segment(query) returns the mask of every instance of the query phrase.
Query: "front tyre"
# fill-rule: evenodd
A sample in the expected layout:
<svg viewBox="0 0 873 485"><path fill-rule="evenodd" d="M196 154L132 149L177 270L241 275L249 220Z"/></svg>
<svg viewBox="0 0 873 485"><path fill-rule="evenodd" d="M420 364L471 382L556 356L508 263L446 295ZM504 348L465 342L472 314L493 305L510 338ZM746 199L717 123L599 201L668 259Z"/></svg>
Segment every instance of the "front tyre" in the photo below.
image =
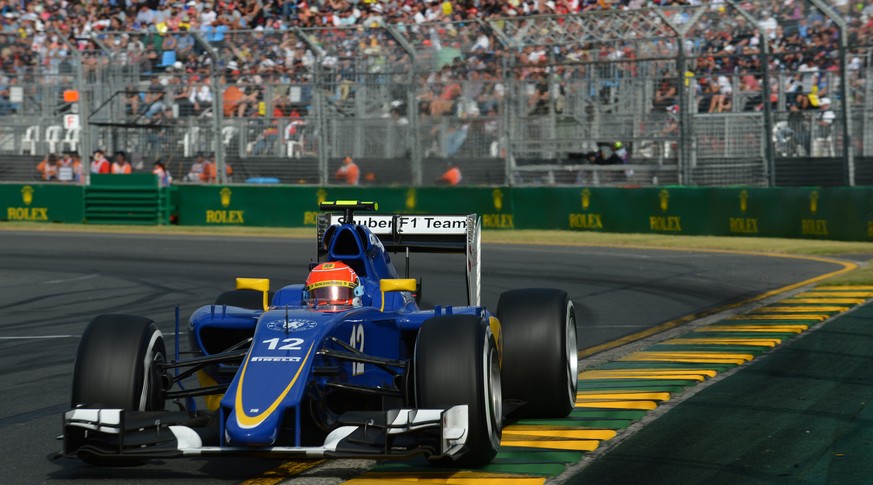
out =
<svg viewBox="0 0 873 485"><path fill-rule="evenodd" d="M502 394L500 377L499 356L490 326L474 315L447 315L426 320L418 333L414 358L414 381L417 409L445 409L457 405L468 404L469 434L466 442L467 452L452 464L462 466L480 466L489 463L499 451L502 427Z"/></svg>
<svg viewBox="0 0 873 485"><path fill-rule="evenodd" d="M161 380L156 364L166 361L165 343L161 333L152 321L142 317L126 315L100 315L92 320L83 334L77 352L73 375L72 406L82 405L143 411L160 410L164 408Z"/></svg>
<svg viewBox="0 0 873 485"><path fill-rule="evenodd" d="M503 342L502 380L505 399L522 401L526 403L511 415L516 418L526 417L537 418L555 418L567 416L575 406L578 376L578 356L576 336L576 320L574 306L567 293L556 289L521 289L504 292L498 301L497 316L500 322Z"/></svg>
<svg viewBox="0 0 873 485"><path fill-rule="evenodd" d="M164 409L164 400L158 364L166 361L166 350L162 334L151 320L141 317L125 315L101 315L91 320L80 341L74 366L71 403L74 408L81 405L99 408L111 408L141 411L155 411ZM90 464L98 466L129 466L143 464L145 459L124 457L109 457L80 452L79 457Z"/></svg>

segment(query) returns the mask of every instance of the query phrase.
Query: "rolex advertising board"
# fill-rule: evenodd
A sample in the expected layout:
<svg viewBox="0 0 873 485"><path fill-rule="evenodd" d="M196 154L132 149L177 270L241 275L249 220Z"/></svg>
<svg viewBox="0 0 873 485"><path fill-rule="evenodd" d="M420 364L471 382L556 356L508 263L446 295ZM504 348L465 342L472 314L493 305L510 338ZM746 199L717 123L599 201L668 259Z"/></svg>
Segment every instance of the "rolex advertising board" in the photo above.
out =
<svg viewBox="0 0 873 485"><path fill-rule="evenodd" d="M315 227L319 202L327 200L370 200L378 202L380 214L480 214L484 229L528 229L752 237L781 237L865 241L873 241L873 190L868 188L818 187L765 188L761 187L683 187L675 186L635 188L574 186L570 187L329 187L278 185L180 185L173 188L179 225L214 226ZM3 220L83 223L83 201L89 187L57 184L0 184Z"/></svg>
<svg viewBox="0 0 873 485"><path fill-rule="evenodd" d="M0 186L0 204L2 204L2 213L0 219L7 221L49 222L59 222L82 223L84 216L84 206L83 187L78 185L54 184L5 184Z"/></svg>

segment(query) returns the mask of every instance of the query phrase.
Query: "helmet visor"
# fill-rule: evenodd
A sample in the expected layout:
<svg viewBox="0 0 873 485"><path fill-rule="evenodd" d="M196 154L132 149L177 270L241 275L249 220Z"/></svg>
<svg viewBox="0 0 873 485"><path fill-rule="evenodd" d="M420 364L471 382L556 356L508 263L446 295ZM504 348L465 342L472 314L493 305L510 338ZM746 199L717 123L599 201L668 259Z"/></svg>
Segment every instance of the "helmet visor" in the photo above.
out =
<svg viewBox="0 0 873 485"><path fill-rule="evenodd" d="M323 286L310 290L308 303L312 306L319 308L325 305L334 306L346 306L351 307L354 299L354 289L346 286Z"/></svg>

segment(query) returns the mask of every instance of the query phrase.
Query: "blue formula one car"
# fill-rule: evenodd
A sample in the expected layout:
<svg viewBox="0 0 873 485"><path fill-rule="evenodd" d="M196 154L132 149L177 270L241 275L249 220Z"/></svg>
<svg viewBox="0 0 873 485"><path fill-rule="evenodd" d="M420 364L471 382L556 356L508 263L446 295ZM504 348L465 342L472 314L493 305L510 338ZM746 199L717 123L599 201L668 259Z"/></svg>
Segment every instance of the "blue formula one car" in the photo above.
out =
<svg viewBox="0 0 873 485"><path fill-rule="evenodd" d="M360 214L376 211L376 203L340 201L322 203L317 226L317 257L305 282L270 291L267 279L237 278L237 289L220 294L214 303L195 310L188 321L189 357L168 359L163 336L151 319L128 315L101 315L90 321L77 350L72 389L72 408L63 415L63 453L99 465L143 462L149 458L220 455L319 457L402 458L422 454L434 463L473 466L487 463L498 453L504 419L564 417L574 408L577 382L576 320L573 303L564 291L552 289L516 289L501 294L496 315L480 305L480 220L477 216ZM421 309L416 302L417 280L399 277L390 255L405 251L408 272L409 252L465 252L468 304ZM197 376L198 387L185 386L184 379ZM180 346L177 316L176 349Z"/></svg>

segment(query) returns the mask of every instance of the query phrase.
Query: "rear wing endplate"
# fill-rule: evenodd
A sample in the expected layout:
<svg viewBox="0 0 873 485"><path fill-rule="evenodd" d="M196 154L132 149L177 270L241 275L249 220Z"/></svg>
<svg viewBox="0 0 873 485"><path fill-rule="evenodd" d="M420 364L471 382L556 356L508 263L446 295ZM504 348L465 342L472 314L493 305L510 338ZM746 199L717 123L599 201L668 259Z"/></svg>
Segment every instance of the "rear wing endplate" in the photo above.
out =
<svg viewBox="0 0 873 485"><path fill-rule="evenodd" d="M401 251L443 253L462 253L466 255L466 278L468 293L468 304L472 306L481 306L481 219L477 214L461 215L421 214L410 215L406 214L383 215L354 213L354 223L366 227L379 238L386 250L393 252ZM344 223L344 215L334 213L319 213L317 220L317 245L319 258L327 253L322 242L325 233L330 226Z"/></svg>

